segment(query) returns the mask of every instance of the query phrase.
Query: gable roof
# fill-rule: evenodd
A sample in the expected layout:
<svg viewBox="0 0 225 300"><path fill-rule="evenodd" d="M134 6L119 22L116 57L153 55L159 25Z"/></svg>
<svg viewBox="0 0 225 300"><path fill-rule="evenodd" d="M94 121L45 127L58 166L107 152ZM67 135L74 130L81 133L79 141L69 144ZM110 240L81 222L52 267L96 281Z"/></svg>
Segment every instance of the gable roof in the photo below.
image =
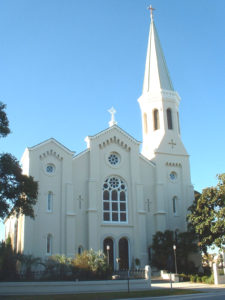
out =
<svg viewBox="0 0 225 300"><path fill-rule="evenodd" d="M117 125L116 124L102 131L95 135L91 136L87 136L85 139L86 142L88 143L92 140L96 139L110 132L115 130L119 132L121 134L131 142L138 146L142 143L141 142L132 137L132 136L125 131Z"/></svg>
<svg viewBox="0 0 225 300"><path fill-rule="evenodd" d="M63 150L68 154L70 155L74 155L75 153L75 151L72 151L70 150L62 144L55 139L54 138L50 138L32 147L27 147L28 150L35 150L48 144L52 142L53 143L55 144Z"/></svg>

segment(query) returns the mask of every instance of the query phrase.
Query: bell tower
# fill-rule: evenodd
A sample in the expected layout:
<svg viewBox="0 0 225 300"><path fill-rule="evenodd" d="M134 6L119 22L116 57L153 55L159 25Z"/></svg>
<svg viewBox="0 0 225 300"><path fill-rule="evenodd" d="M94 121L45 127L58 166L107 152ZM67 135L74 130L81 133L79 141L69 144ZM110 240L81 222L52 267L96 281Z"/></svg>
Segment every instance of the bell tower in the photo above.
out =
<svg viewBox="0 0 225 300"><path fill-rule="evenodd" d="M155 189L156 187L155 197L154 218L156 231L164 231L167 229L175 231L177 230L186 231L186 218L187 210L193 200L193 187L191 183L189 160L189 156L182 142L181 138L179 120L179 108L180 98L178 94L174 89L170 77L153 18L152 9L150 6L151 15L151 19L146 60L143 88L142 94L138 101L140 106L142 117L143 142L142 153L145 157L155 163Z"/></svg>
<svg viewBox="0 0 225 300"><path fill-rule="evenodd" d="M178 154L187 154L185 149L181 141L179 119L179 108L180 98L177 92L174 90L160 42L154 22L153 17L153 8L150 6L151 15L151 19L145 69L142 94L138 101L140 105L142 117L143 146L142 150L142 154L149 159L154 159L157 152L162 153L174 153L174 151Z"/></svg>

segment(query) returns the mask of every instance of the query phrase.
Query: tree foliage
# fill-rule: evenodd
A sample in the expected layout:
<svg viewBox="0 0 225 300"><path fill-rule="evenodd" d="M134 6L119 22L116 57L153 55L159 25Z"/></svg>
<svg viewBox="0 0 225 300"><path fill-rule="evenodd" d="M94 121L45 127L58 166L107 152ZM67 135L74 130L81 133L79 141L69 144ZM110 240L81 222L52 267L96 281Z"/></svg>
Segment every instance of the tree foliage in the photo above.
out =
<svg viewBox="0 0 225 300"><path fill-rule="evenodd" d="M12 248L11 243L11 239L8 237L5 242L1 242L0 245L0 281L5 280L12 280L15 278L16 270L16 256Z"/></svg>
<svg viewBox="0 0 225 300"><path fill-rule="evenodd" d="M198 237L199 241L199 246L203 252L207 253L207 247L215 245L220 248L225 247L225 174L220 174L222 175L217 175L218 180L218 184L214 187L207 188L203 190L201 195L195 199L193 205L189 208L190 212L188 216L188 220L193 227Z"/></svg>
<svg viewBox="0 0 225 300"><path fill-rule="evenodd" d="M179 274L180 272L187 273L191 273L195 270L194 263L191 262L189 256L194 253L198 251L198 248L195 235L193 232L183 232L179 233L175 236L175 232L168 230L164 232L158 231L153 237L153 241L152 248L154 253L153 254L152 264L159 269L168 270L169 257L171 257L173 266L172 267L174 270L174 260L175 262L174 254L173 245L176 245L176 249L177 267Z"/></svg>
<svg viewBox="0 0 225 300"><path fill-rule="evenodd" d="M96 252L92 249L88 251L86 249L82 254L78 254L74 260L73 262L74 266L78 267L82 269L88 269L94 272L97 272L101 270L104 271L107 269L107 264L105 255L102 251L98 251Z"/></svg>
<svg viewBox="0 0 225 300"><path fill-rule="evenodd" d="M97 252L92 249L88 250L86 250L82 253L77 255L73 261L72 260L72 264L74 267L74 276L80 280L106 279L111 276L111 270L110 266L108 266L105 254L101 251L97 251Z"/></svg>
<svg viewBox="0 0 225 300"><path fill-rule="evenodd" d="M0 218L4 218L8 216L12 213L16 213L18 215L19 213L30 216L34 218L33 205L37 204L36 203L37 195L37 182L34 181L33 178L22 174L22 170L18 162L15 157L10 154L4 154L0 156Z"/></svg>
<svg viewBox="0 0 225 300"><path fill-rule="evenodd" d="M19 214L23 214L34 218L34 214L33 207L36 203L38 187L38 183L33 180L33 177L22 174L22 170L16 158L12 155L8 153L0 154L0 218L3 219L9 216L14 213ZM10 131L8 125L9 124L5 110L5 105L0 102L0 137L5 137Z"/></svg>
<svg viewBox="0 0 225 300"><path fill-rule="evenodd" d="M0 137L4 137L8 135L10 132L9 126L9 122L5 111L6 105L1 102L0 103Z"/></svg>

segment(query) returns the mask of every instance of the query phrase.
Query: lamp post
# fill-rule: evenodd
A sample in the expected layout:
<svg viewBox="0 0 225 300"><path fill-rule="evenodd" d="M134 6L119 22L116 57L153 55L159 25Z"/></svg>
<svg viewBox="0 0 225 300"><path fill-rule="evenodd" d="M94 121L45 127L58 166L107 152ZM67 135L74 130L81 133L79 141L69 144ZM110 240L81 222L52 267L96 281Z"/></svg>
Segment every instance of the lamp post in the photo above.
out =
<svg viewBox="0 0 225 300"><path fill-rule="evenodd" d="M109 266L109 254L110 246L108 245L106 246L107 254L107 263Z"/></svg>
<svg viewBox="0 0 225 300"><path fill-rule="evenodd" d="M175 272L177 275L177 266L176 253L176 246L174 243L173 248L174 252L175 266Z"/></svg>

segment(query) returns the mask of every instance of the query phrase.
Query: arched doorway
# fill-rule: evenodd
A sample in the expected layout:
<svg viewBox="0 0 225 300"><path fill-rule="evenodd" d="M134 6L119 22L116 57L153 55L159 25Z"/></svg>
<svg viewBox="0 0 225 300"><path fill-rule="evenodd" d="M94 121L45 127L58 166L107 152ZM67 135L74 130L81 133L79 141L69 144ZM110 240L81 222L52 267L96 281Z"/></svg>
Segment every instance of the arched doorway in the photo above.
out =
<svg viewBox="0 0 225 300"><path fill-rule="evenodd" d="M129 255L128 242L127 238L124 237L119 240L119 269L121 270L125 269L129 269Z"/></svg>
<svg viewBox="0 0 225 300"><path fill-rule="evenodd" d="M108 264L110 265L113 270L114 270L114 246L113 239L109 237L105 238L107 239L104 239L103 245L103 249L105 256L106 254Z"/></svg>

